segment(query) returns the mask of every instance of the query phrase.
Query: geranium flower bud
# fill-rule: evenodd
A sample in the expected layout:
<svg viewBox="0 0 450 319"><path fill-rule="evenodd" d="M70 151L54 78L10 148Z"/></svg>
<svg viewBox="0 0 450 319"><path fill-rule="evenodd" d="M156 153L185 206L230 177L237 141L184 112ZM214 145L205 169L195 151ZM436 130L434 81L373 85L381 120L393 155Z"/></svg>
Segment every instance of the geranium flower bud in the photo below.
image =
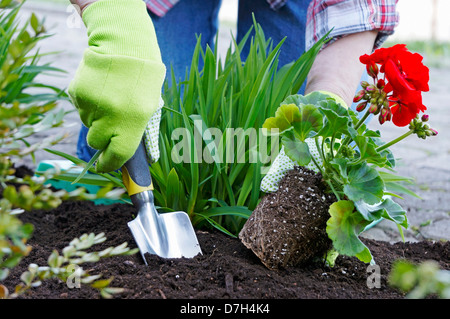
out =
<svg viewBox="0 0 450 319"><path fill-rule="evenodd" d="M364 102L362 102L357 105L356 110L358 112L362 112L366 107L368 102L366 101Z"/></svg>
<svg viewBox="0 0 450 319"><path fill-rule="evenodd" d="M422 115L422 119L421 117L422 122L427 122L429 119L429 115L427 114Z"/></svg>
<svg viewBox="0 0 450 319"><path fill-rule="evenodd" d="M363 98L365 94L365 90L360 90L355 96L353 99L353 102L358 102Z"/></svg>
<svg viewBox="0 0 450 319"><path fill-rule="evenodd" d="M377 87L374 85L370 85L366 87L366 91L370 93L377 91Z"/></svg>
<svg viewBox="0 0 450 319"><path fill-rule="evenodd" d="M431 131L433 136L434 136L438 135L438 131L437 131L434 129L430 128L429 130Z"/></svg>
<svg viewBox="0 0 450 319"><path fill-rule="evenodd" d="M373 92L371 96L372 97L378 99L381 95L379 90L377 90Z"/></svg>
<svg viewBox="0 0 450 319"><path fill-rule="evenodd" d="M376 63L371 63L366 66L367 73L371 76L371 77L375 79L377 77L378 73L378 67Z"/></svg>
<svg viewBox="0 0 450 319"><path fill-rule="evenodd" d="M385 122L390 120L391 116L391 111L389 107L382 107L380 111L379 120L380 124L386 123Z"/></svg>
<svg viewBox="0 0 450 319"><path fill-rule="evenodd" d="M369 85L370 84L366 81L362 81L361 83L361 87L363 88L367 88Z"/></svg>
<svg viewBox="0 0 450 319"><path fill-rule="evenodd" d="M392 117L392 113L391 109L387 107L388 112L387 113L386 117L386 121L391 121Z"/></svg>
<svg viewBox="0 0 450 319"><path fill-rule="evenodd" d="M368 110L370 114L371 113L374 114L378 114L379 110L379 106L376 104L371 104Z"/></svg>
<svg viewBox="0 0 450 319"><path fill-rule="evenodd" d="M385 85L385 81L383 79L379 79L377 83L377 87L380 89L383 89Z"/></svg>

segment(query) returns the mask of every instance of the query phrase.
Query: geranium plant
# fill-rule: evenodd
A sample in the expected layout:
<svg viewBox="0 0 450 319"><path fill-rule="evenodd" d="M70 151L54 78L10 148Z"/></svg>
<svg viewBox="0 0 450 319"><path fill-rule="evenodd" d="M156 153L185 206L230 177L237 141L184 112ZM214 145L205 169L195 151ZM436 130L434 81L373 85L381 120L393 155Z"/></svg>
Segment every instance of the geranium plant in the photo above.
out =
<svg viewBox="0 0 450 319"><path fill-rule="evenodd" d="M317 92L307 95L292 95L285 99L277 110L274 117L267 118L263 126L272 134L279 134L286 155L302 167L313 162L328 189L337 199L329 208L330 217L326 225L326 231L333 244L334 249L340 254L355 256L365 263L374 262L371 253L358 236L369 224L382 219L387 219L397 224L400 231L408 226L406 212L393 198L404 192L411 193L401 184L409 179L394 174L395 160L389 148L408 136L414 134L423 139L438 133L427 124L428 116L419 114L427 109L422 102L422 92L428 90L428 68L423 65L421 55L408 51L405 45L397 45L392 47L378 49L373 54L360 56L360 61L365 64L373 83L361 82L362 90L355 95L354 102L359 102L355 112L338 103L327 95ZM394 125L403 127L408 126L407 132L399 137L387 143L382 141L380 132L369 129L364 122L370 115L377 116L381 125L391 120ZM313 156L309 141L313 141L319 156Z"/></svg>

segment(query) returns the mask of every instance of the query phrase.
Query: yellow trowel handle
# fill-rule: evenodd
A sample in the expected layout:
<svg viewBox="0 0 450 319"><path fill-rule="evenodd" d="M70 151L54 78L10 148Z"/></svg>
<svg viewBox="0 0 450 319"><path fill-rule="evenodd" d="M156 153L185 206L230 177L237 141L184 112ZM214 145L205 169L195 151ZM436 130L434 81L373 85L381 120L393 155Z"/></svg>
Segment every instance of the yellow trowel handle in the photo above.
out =
<svg viewBox="0 0 450 319"><path fill-rule="evenodd" d="M122 174L123 182L126 188L129 195L130 196L150 190L153 190L152 180L151 178L147 156L144 144L141 142L138 148L133 156L122 168Z"/></svg>

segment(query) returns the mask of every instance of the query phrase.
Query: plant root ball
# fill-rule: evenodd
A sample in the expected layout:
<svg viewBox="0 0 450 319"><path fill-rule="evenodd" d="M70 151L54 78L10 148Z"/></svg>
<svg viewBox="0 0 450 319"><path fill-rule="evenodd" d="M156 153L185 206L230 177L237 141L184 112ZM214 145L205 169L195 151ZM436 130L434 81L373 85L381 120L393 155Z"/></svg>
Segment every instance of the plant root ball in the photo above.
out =
<svg viewBox="0 0 450 319"><path fill-rule="evenodd" d="M267 268L272 269L283 268L305 264L315 257L322 257L333 245L326 232L326 223L330 216L328 211L330 206L336 199L333 194L325 193L325 188L321 179L321 175L303 167L296 167L292 170L288 171L280 182L278 191L264 196L247 221L240 233L239 238L246 247L252 250Z"/></svg>

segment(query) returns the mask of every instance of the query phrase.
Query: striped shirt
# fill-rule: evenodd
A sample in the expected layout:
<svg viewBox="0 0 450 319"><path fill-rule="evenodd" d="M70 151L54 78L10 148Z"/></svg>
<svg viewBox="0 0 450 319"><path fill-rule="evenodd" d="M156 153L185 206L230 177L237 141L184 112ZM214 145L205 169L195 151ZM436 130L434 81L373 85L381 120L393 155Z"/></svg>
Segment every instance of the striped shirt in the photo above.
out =
<svg viewBox="0 0 450 319"><path fill-rule="evenodd" d="M396 7L398 0L312 0L308 8L306 30L306 49L310 48L313 44L331 30L330 35L331 40L326 44L328 45L339 38L349 34L366 31L377 30L378 34L374 48L375 49L381 46L388 36L394 33L394 28L398 25L399 17Z"/></svg>
<svg viewBox="0 0 450 319"><path fill-rule="evenodd" d="M306 30L305 29L306 49L308 49L319 39L332 29L329 36L331 39L327 45L344 36L349 34L366 31L377 30L378 34L375 44L374 49L379 48L389 35L393 34L399 20L399 16L396 10L396 5L399 0L311 0L308 8ZM179 0L144 0L149 10L158 16L163 17ZM272 9L277 10L289 0L266 0Z"/></svg>

